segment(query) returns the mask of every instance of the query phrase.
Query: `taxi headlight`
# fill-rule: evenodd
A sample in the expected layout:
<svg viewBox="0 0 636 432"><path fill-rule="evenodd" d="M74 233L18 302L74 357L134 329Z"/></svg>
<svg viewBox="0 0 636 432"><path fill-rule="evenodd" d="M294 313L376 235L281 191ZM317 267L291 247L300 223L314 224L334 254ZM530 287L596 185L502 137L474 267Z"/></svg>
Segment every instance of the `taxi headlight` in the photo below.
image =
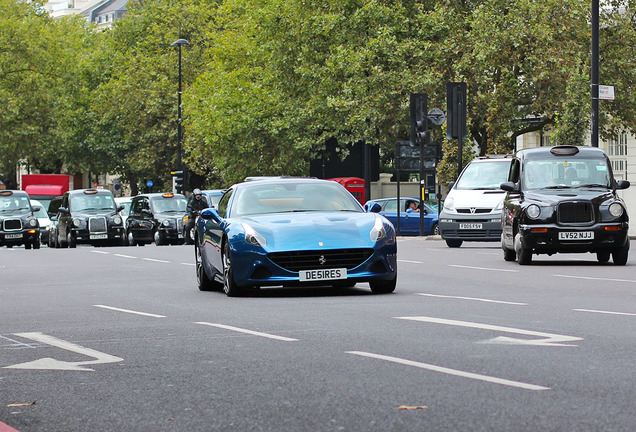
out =
<svg viewBox="0 0 636 432"><path fill-rule="evenodd" d="M618 203L612 203L609 207L609 212L612 216L616 217L620 217L623 214L624 210L622 205Z"/></svg>
<svg viewBox="0 0 636 432"><path fill-rule="evenodd" d="M28 223L30 225L28 226L35 227L37 225L37 221L34 219L30 219Z"/></svg>
<svg viewBox="0 0 636 432"><path fill-rule="evenodd" d="M77 218L76 218L74 219L73 220L73 226L77 227L77 228L81 227L82 223L82 220Z"/></svg>
<svg viewBox="0 0 636 432"><path fill-rule="evenodd" d="M387 236L382 217L376 216L375 222L373 227L370 232L370 237L371 241L376 242Z"/></svg>
<svg viewBox="0 0 636 432"><path fill-rule="evenodd" d="M532 204L526 208L526 214L529 218L533 219L537 219L541 215L541 210L539 206L535 204Z"/></svg>
<svg viewBox="0 0 636 432"><path fill-rule="evenodd" d="M170 225L170 221L168 219L164 219L166 220L163 220L161 224L165 227L169 227Z"/></svg>
<svg viewBox="0 0 636 432"><path fill-rule="evenodd" d="M120 216L115 216L113 219L113 223L116 225L118 225L122 224L122 220Z"/></svg>

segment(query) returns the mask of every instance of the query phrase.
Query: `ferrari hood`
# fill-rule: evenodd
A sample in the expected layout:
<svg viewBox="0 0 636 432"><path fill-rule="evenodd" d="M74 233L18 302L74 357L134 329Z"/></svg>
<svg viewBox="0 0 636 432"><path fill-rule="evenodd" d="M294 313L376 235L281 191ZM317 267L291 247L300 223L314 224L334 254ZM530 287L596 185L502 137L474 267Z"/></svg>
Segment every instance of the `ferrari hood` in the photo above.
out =
<svg viewBox="0 0 636 432"><path fill-rule="evenodd" d="M370 240L370 233L374 226L376 219L382 217L374 213L348 212L295 212L261 215L242 218L242 222L248 225L267 239L267 244L265 249L269 251L288 250L309 250L320 249L373 247L375 243Z"/></svg>

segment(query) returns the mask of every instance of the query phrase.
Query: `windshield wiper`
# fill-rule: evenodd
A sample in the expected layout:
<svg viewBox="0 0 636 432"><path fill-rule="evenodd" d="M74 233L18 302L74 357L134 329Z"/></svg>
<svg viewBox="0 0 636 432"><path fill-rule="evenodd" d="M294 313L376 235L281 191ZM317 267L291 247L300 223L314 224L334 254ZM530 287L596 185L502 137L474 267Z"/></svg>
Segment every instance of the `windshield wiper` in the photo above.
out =
<svg viewBox="0 0 636 432"><path fill-rule="evenodd" d="M581 185L576 186L578 187L595 188L605 188L605 189L609 188L609 186L600 184L583 184Z"/></svg>
<svg viewBox="0 0 636 432"><path fill-rule="evenodd" d="M573 188L573 186L565 185L555 185L551 186L547 186L542 189L569 189Z"/></svg>

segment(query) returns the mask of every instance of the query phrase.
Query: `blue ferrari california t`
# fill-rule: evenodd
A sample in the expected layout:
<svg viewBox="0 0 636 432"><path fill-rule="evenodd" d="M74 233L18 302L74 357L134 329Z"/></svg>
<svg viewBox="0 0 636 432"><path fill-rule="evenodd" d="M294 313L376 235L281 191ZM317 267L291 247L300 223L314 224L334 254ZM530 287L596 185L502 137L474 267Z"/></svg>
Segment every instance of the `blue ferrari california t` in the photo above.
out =
<svg viewBox="0 0 636 432"><path fill-rule="evenodd" d="M358 282L368 282L373 293L390 293L395 290L397 278L397 248L394 227L386 218L378 214L380 205L372 206L367 213L352 195L342 186L334 181L305 178L281 178L240 183L229 188L216 207L203 210L196 223L195 246L196 272L199 289L203 291L221 289L229 296L236 296L246 289L277 286L322 286L351 287Z"/></svg>

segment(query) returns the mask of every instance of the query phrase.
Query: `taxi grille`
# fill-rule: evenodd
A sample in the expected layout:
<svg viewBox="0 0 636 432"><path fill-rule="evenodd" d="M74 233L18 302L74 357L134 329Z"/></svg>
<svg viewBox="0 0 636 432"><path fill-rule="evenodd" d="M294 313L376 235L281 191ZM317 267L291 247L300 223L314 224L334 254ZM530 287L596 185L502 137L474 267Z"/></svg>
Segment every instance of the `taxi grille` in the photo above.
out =
<svg viewBox="0 0 636 432"><path fill-rule="evenodd" d="M270 253L268 256L274 263L287 270L291 271L295 271L317 269L342 268L352 269L361 264L373 254L373 249L338 249L336 250L302 251L282 252Z"/></svg>
<svg viewBox="0 0 636 432"><path fill-rule="evenodd" d="M593 208L590 202L572 201L574 202L564 202L559 204L558 209L558 219L560 223L590 223L594 221L593 212Z"/></svg>
<svg viewBox="0 0 636 432"><path fill-rule="evenodd" d="M89 220L88 226L89 228L89 232L103 232L107 231L107 225L106 218L104 217L90 217Z"/></svg>
<svg viewBox="0 0 636 432"><path fill-rule="evenodd" d="M3 222L3 230L7 231L20 230L22 229L22 220L20 219L5 219Z"/></svg>

